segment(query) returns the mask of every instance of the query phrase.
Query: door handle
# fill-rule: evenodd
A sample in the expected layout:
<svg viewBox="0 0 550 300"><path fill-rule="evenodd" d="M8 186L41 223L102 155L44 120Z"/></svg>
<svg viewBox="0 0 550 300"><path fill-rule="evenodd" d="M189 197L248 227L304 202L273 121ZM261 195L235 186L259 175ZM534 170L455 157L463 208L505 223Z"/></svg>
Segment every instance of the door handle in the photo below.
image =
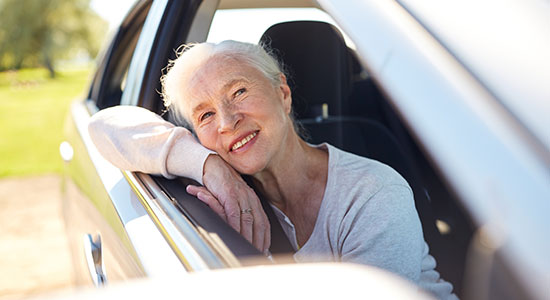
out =
<svg viewBox="0 0 550 300"><path fill-rule="evenodd" d="M65 162L70 162L72 159L74 155L74 151L71 145L66 141L64 141L60 144L59 149L60 155Z"/></svg>
<svg viewBox="0 0 550 300"><path fill-rule="evenodd" d="M90 275L95 287L101 287L107 284L106 276L104 270L102 255L102 249L101 238L99 234L96 235L95 238L90 234L85 234L83 237L85 256L88 268Z"/></svg>

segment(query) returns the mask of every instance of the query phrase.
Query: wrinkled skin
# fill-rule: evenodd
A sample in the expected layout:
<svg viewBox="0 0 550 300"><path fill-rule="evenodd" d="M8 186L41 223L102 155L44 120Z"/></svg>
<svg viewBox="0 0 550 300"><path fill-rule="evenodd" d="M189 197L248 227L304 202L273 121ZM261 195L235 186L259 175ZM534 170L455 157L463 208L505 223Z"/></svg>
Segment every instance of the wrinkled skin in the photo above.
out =
<svg viewBox="0 0 550 300"><path fill-rule="evenodd" d="M283 76L283 84L276 87L259 71L255 68L232 59L229 61L225 59L212 59L197 71L195 76L189 80L188 87L185 91L187 118L193 126L202 145L218 153L219 157L211 154L205 164L203 180L205 187L188 186L187 191L206 203L231 226L240 233L258 249L265 252L270 246L270 230L269 223L256 194L242 179L239 174L256 174L274 162L280 146L280 141L284 140L288 127L290 108L290 90ZM252 134L256 135L239 149L234 149L235 144Z"/></svg>

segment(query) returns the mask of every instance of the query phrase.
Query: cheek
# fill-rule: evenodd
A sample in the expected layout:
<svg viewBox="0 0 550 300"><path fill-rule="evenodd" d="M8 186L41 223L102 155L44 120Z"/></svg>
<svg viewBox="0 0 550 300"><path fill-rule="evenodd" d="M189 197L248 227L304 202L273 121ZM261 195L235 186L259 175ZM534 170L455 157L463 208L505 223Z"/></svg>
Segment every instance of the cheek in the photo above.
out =
<svg viewBox="0 0 550 300"><path fill-rule="evenodd" d="M196 134L198 138L200 143L207 148L211 150L216 151L217 137L217 131L214 126L205 126L205 127L197 129Z"/></svg>
<svg viewBox="0 0 550 300"><path fill-rule="evenodd" d="M258 97L252 100L247 103L245 108L249 113L258 117L262 119L268 120L276 118L276 119L280 119L282 115L285 115L284 109L278 101L278 99L273 96L275 95L269 95L272 97Z"/></svg>

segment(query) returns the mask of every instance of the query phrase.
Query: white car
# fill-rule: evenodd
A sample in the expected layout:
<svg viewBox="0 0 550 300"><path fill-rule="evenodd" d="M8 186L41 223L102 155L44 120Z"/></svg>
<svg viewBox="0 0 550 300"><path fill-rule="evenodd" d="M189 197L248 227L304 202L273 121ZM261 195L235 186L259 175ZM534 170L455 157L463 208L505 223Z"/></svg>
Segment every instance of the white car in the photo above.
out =
<svg viewBox="0 0 550 300"><path fill-rule="evenodd" d="M544 299L550 296L550 2L542 0L516 1L354 0L257 0L142 0L134 5L103 53L85 99L76 100L71 107L60 152L66 163L63 189L65 217L79 283L100 285L129 279L271 263L205 205L185 192L185 179L169 180L152 175L121 171L102 158L91 141L87 130L88 120L96 111L115 105L136 105L163 114L159 79L169 59L175 58L175 50L183 43L233 39L269 43L289 69L297 119L308 132L312 143L327 141L342 149L383 161L398 170L412 186L425 237L442 277L454 284L454 293L467 299ZM287 253L279 239L278 224L272 223L272 253Z"/></svg>

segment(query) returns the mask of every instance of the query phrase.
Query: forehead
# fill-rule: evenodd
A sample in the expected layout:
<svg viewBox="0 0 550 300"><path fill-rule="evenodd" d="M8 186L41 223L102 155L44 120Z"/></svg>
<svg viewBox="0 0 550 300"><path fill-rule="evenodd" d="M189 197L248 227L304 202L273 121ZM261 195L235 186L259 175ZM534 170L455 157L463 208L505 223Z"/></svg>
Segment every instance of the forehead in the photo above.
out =
<svg viewBox="0 0 550 300"><path fill-rule="evenodd" d="M210 58L196 70L189 80L187 86L187 90L192 91L196 89L203 91L215 92L226 86L227 84L237 80L254 81L254 82L267 80L261 71L247 63L241 59L233 57L221 56Z"/></svg>
<svg viewBox="0 0 550 300"><path fill-rule="evenodd" d="M240 59L232 57L214 57L209 59L194 71L187 82L182 84L183 94L185 101L183 104L186 114L190 117L196 107L200 106L206 102L221 101L221 95L227 92L234 85L240 83L245 83L253 85L271 85L268 79L261 71Z"/></svg>

